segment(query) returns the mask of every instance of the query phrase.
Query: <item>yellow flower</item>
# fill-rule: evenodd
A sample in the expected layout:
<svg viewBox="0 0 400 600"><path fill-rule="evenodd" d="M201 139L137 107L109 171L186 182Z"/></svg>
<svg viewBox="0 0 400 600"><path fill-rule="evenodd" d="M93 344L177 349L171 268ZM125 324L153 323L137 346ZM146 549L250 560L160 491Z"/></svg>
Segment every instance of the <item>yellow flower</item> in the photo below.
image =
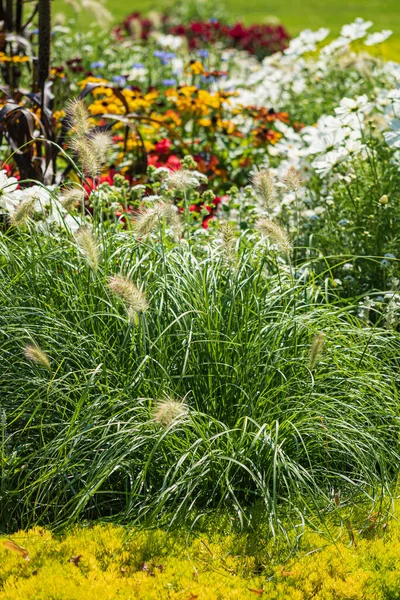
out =
<svg viewBox="0 0 400 600"><path fill-rule="evenodd" d="M82 88L84 88L87 84L88 83L109 83L105 79L92 76L90 76L78 82L78 85ZM94 90L94 92L98 92L98 90ZM106 87L101 89L106 90Z"/></svg>
<svg viewBox="0 0 400 600"><path fill-rule="evenodd" d="M64 110L58 110L53 113L53 117L57 123L58 122L62 120L61 119L65 117L66 114Z"/></svg>
<svg viewBox="0 0 400 600"><path fill-rule="evenodd" d="M195 61L197 62L193 62L188 66L188 70L194 75L199 75L204 74L205 70L201 62Z"/></svg>
<svg viewBox="0 0 400 600"><path fill-rule="evenodd" d="M9 56L4 53L5 52L0 52L0 63L5 62L22 63L31 61L29 60L31 59L27 56L23 56L17 55Z"/></svg>
<svg viewBox="0 0 400 600"><path fill-rule="evenodd" d="M29 62L30 58L28 56L24 56L16 55L11 58L12 62L16 63L20 63Z"/></svg>

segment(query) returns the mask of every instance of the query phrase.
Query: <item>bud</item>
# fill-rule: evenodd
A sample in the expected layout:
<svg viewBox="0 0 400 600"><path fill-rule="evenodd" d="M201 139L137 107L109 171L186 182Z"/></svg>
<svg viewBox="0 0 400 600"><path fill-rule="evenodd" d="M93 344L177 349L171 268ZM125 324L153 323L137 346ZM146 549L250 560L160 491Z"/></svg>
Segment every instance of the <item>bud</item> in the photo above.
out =
<svg viewBox="0 0 400 600"><path fill-rule="evenodd" d="M389 200L388 196L385 194L386 195L381 195L383 196L379 199L379 203L382 205L384 205L388 204Z"/></svg>

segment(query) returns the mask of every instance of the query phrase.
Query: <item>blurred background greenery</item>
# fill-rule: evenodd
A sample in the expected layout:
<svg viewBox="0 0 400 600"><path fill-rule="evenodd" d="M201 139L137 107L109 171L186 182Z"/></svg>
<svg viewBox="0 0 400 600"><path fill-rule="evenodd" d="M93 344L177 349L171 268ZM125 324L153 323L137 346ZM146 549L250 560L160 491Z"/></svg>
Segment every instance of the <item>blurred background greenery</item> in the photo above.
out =
<svg viewBox="0 0 400 600"><path fill-rule="evenodd" d="M390 29L394 32L388 43L383 46L383 53L385 58L395 58L400 60L400 0L253 0L249 2L242 0L225 0L221 2L214 3L209 0L203 0L204 12L216 11L217 15L222 11L229 17L229 21L240 20L248 24L274 19L281 21L293 36L305 28L330 27L333 36L338 34L342 25L350 22L359 17L373 21L375 30ZM115 22L119 22L130 13L136 11L144 13L151 11L161 12L165 9L171 9L171 3L167 0L155 2L151 0L105 0L105 4L113 15ZM61 12L71 15L73 11L65 0L54 0L54 13ZM79 20L79 26L88 26L94 17L89 12L80 13Z"/></svg>

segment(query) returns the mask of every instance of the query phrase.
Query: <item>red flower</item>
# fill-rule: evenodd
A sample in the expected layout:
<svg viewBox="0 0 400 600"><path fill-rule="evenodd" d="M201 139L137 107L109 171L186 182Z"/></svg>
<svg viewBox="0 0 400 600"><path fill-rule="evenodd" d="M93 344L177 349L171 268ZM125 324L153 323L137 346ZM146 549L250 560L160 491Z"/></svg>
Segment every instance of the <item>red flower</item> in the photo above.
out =
<svg viewBox="0 0 400 600"><path fill-rule="evenodd" d="M167 160L163 160L158 154L149 154L147 158L148 165L151 165L157 168L161 167L165 167L171 170L176 170L181 168L181 162L179 158L175 155L170 155Z"/></svg>
<svg viewBox="0 0 400 600"><path fill-rule="evenodd" d="M115 169L111 169L107 174L100 177L98 181L96 181L92 178L86 177L84 184L83 182L83 187L88 197L100 184L104 183L108 183L112 186L116 172Z"/></svg>
<svg viewBox="0 0 400 600"><path fill-rule="evenodd" d="M164 138L158 142L157 143L155 147L155 152L158 154L166 154L171 149L172 145L172 141L166 138Z"/></svg>
<svg viewBox="0 0 400 600"><path fill-rule="evenodd" d="M165 164L166 167L172 170L177 170L181 168L181 162L179 158L175 155L170 155L172 156L169 156Z"/></svg>
<svg viewBox="0 0 400 600"><path fill-rule="evenodd" d="M213 215L210 214L210 215L204 217L202 222L202 226L204 229L208 229L209 225L209 221L213 218Z"/></svg>

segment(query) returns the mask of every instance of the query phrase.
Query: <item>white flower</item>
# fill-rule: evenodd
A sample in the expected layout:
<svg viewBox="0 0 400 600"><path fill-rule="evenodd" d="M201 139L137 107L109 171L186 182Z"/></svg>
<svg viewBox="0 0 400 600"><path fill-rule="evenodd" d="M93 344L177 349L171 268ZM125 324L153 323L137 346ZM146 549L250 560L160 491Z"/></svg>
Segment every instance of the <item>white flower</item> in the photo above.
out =
<svg viewBox="0 0 400 600"><path fill-rule="evenodd" d="M383 106L385 101L387 102L390 101L390 104L393 110L394 114L393 116L397 114L400 110L400 88L396 88L398 89L391 90L388 92L386 98L382 100L382 101ZM384 111L387 113L391 113L391 111L389 107Z"/></svg>
<svg viewBox="0 0 400 600"><path fill-rule="evenodd" d="M391 36L393 32L390 30L383 30L380 32L376 32L368 35L367 39L364 42L365 45L370 46L377 45L382 43Z"/></svg>
<svg viewBox="0 0 400 600"><path fill-rule="evenodd" d="M18 196L19 196L17 189L18 185L18 180L13 177L8 177L5 170L0 170L0 209L4 209L8 212L12 212L19 203L20 201Z"/></svg>
<svg viewBox="0 0 400 600"><path fill-rule="evenodd" d="M347 38L351 41L361 38L365 36L367 31L372 25L372 21L365 21L361 18L357 18L353 23L343 26L341 30L341 36Z"/></svg>
<svg viewBox="0 0 400 600"><path fill-rule="evenodd" d="M325 154L323 158L319 158L313 161L312 165L318 175L322 178L329 174L333 168L339 164L348 157L348 152L343 148L341 147L336 150L333 150Z"/></svg>
<svg viewBox="0 0 400 600"><path fill-rule="evenodd" d="M354 99L348 98L344 98L342 99L338 108L335 108L335 113L343 123L347 124L351 124L354 120L354 116L358 116L366 112L370 109L371 105L369 104L367 96L364 93L362 96L358 96Z"/></svg>
<svg viewBox="0 0 400 600"><path fill-rule="evenodd" d="M348 139L345 143L344 147L349 156L354 155L358 155L361 151L363 148L361 141L359 140Z"/></svg>
<svg viewBox="0 0 400 600"><path fill-rule="evenodd" d="M169 34L165 35L161 33L155 32L151 36L156 39L157 43L163 48L167 48L173 51L177 50L181 47L183 43L183 39L181 36L177 36Z"/></svg>
<svg viewBox="0 0 400 600"><path fill-rule="evenodd" d="M391 100L397 101L399 100L400 102L400 88L396 88L396 89L391 90L388 92L386 97Z"/></svg>
<svg viewBox="0 0 400 600"><path fill-rule="evenodd" d="M325 56L329 56L333 54L338 50L340 50L349 45L349 39L344 37L338 37L338 38L334 40L330 43L325 46L324 47L321 51L321 54Z"/></svg>
<svg viewBox="0 0 400 600"><path fill-rule="evenodd" d="M326 127L322 126L320 129L320 122L317 128L309 127L305 133L305 138L310 145L308 149L308 154L326 153L334 149L342 144L346 136L346 130L342 127L330 130ZM325 117L322 121L326 121L330 117Z"/></svg>
<svg viewBox="0 0 400 600"><path fill-rule="evenodd" d="M356 123L352 123L354 129L345 124L337 117L323 115L318 121L317 126L305 127L302 132L303 138L308 145L306 154L309 155L320 153L322 154L344 145L347 140L358 140L361 136L360 125L356 118Z"/></svg>
<svg viewBox="0 0 400 600"><path fill-rule="evenodd" d="M145 81L148 71L147 69L142 66L133 66L129 72L127 79L129 81Z"/></svg>
<svg viewBox="0 0 400 600"><path fill-rule="evenodd" d="M58 226L66 229L73 233L74 233L82 226L82 222L80 217L70 215L65 210L59 202L53 200L51 207L50 213L45 220L48 225L54 223Z"/></svg>
<svg viewBox="0 0 400 600"><path fill-rule="evenodd" d="M385 140L388 145L394 148L400 148L400 119L395 119L390 122L391 130L392 131L384 133Z"/></svg>
<svg viewBox="0 0 400 600"><path fill-rule="evenodd" d="M298 37L291 40L288 47L284 52L285 55L290 56L299 56L307 52L312 52L316 50L316 44L320 42L326 38L329 34L330 30L325 28L320 28L318 31L314 31L307 29L301 32Z"/></svg>

